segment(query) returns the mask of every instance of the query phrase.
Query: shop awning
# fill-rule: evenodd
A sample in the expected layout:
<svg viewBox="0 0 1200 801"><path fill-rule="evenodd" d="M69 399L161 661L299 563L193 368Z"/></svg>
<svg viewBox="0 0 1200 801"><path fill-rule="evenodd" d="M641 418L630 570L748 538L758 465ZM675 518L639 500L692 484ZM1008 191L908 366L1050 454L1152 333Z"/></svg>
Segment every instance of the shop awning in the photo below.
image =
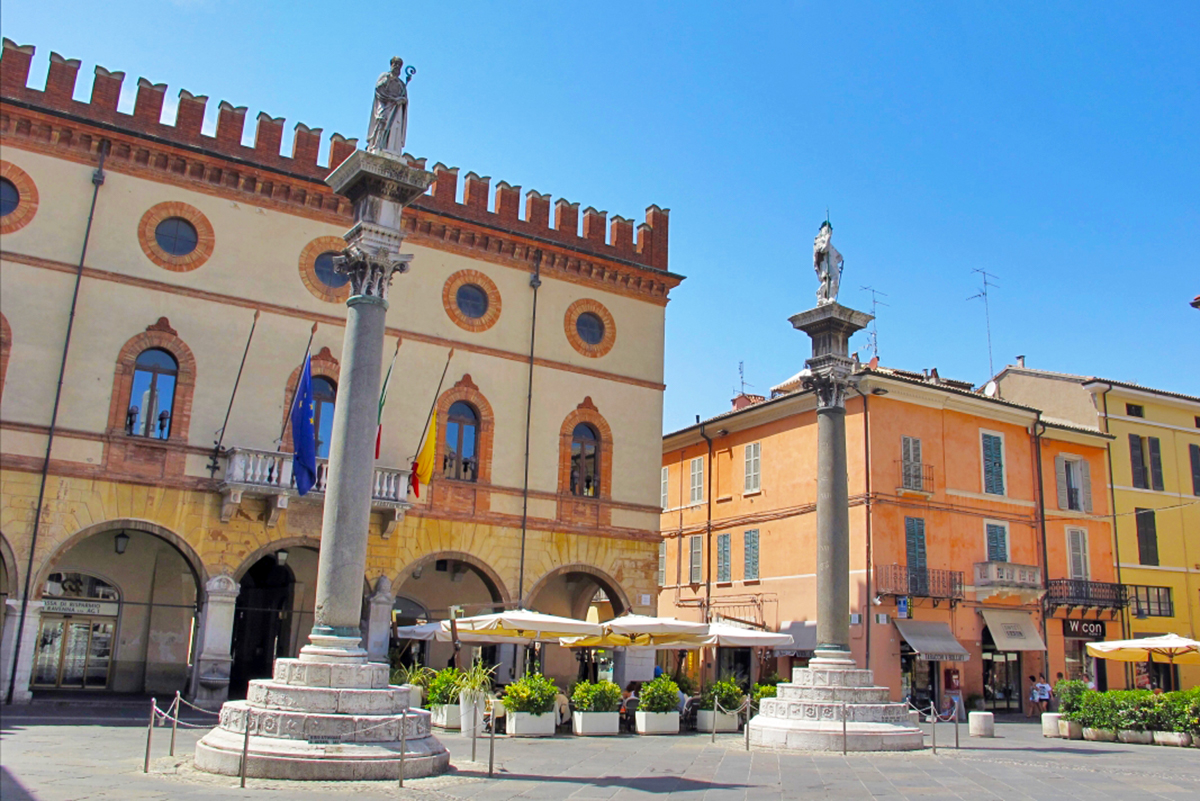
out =
<svg viewBox="0 0 1200 801"><path fill-rule="evenodd" d="M1045 651L1046 647L1030 612L1019 610L1004 610L983 608L982 613L992 637L997 651Z"/></svg>
<svg viewBox="0 0 1200 801"><path fill-rule="evenodd" d="M779 633L791 635L793 639L793 645L775 647L773 654L777 656L790 656L811 657L817 645L816 626L816 621L784 621L779 627Z"/></svg>
<svg viewBox="0 0 1200 801"><path fill-rule="evenodd" d="M955 638L947 623L938 621L894 620L895 625L906 642L927 661L953 661L962 662L969 661L970 654Z"/></svg>

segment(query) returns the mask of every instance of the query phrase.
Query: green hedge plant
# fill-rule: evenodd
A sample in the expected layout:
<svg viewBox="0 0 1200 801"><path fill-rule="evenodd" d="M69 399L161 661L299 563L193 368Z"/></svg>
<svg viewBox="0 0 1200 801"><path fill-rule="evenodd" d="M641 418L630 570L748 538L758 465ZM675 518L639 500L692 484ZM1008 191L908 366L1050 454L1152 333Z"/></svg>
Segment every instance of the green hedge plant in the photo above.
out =
<svg viewBox="0 0 1200 801"><path fill-rule="evenodd" d="M430 705L458 704L458 683L461 672L458 668L448 667L436 673L431 680L428 688L427 701Z"/></svg>
<svg viewBox="0 0 1200 801"><path fill-rule="evenodd" d="M552 680L539 673L529 673L506 687L503 704L507 712L522 712L540 715L553 711L559 689Z"/></svg>
<svg viewBox="0 0 1200 801"><path fill-rule="evenodd" d="M436 674L432 669L419 663L411 665L401 665L391 669L389 683L395 685L414 685L426 692L432 680Z"/></svg>
<svg viewBox="0 0 1200 801"><path fill-rule="evenodd" d="M601 681L594 684L587 681L580 681L574 688L571 699L577 712L614 712L620 708L621 698L621 689L611 681Z"/></svg>
<svg viewBox="0 0 1200 801"><path fill-rule="evenodd" d="M679 700L678 696L679 686L665 674L643 685L639 702L638 711L649 712L668 712L677 711Z"/></svg>
<svg viewBox="0 0 1200 801"><path fill-rule="evenodd" d="M714 710L714 700L719 703L724 712L732 712L740 706L743 695L741 688L732 677L709 684L705 689L702 695L699 708L710 711Z"/></svg>
<svg viewBox="0 0 1200 801"><path fill-rule="evenodd" d="M1078 680L1065 680L1057 682L1053 691L1059 700L1059 711L1065 717L1079 711L1082 695L1087 692L1087 686L1085 682Z"/></svg>
<svg viewBox="0 0 1200 801"><path fill-rule="evenodd" d="M777 686L774 684L767 684L759 683L752 686L751 697L753 705L757 708L763 698L776 697L777 693Z"/></svg>

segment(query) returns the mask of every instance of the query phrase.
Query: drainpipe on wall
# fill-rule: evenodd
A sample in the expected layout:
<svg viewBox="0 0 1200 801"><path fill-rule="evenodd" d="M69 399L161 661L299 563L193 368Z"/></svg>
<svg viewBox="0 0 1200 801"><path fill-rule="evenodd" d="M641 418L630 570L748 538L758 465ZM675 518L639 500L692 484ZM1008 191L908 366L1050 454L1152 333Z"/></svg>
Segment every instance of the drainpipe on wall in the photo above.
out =
<svg viewBox="0 0 1200 801"><path fill-rule="evenodd" d="M712 549L712 485L714 477L712 473L713 453L713 440L706 433L706 426L702 423L699 430L700 435L707 442L707 462L705 479L707 500L706 505L705 582L704 623L710 623L711 595Z"/></svg>
<svg viewBox="0 0 1200 801"><path fill-rule="evenodd" d="M1122 586L1120 550L1113 473L1113 463L1111 451L1113 440L1106 442L1106 456L1108 472L1108 481L1110 500L1110 515L1112 522L1112 537L1114 565L1117 583ZM1102 417L1104 424L1104 433L1110 434L1107 395L1112 388L1112 384L1105 384L1105 388L1102 394ZM1127 604L1121 611L1121 639L1127 639L1130 635L1129 612ZM1131 663L1125 663L1124 668L1126 687L1132 687L1133 668Z"/></svg>
<svg viewBox="0 0 1200 801"><path fill-rule="evenodd" d="M60 405L66 367L72 335L83 271L100 187L105 182L104 163L109 147L109 140L100 140L98 165L92 174L93 192L79 260L63 347L54 403L51 416L32 533L29 548L29 555L23 587L23 594L14 647L5 703L12 704L30 595L35 553L39 534L49 467Z"/></svg>
<svg viewBox="0 0 1200 801"><path fill-rule="evenodd" d="M864 668L871 670L871 632L874 619L872 585L872 512L870 439L869 416L869 397L855 384L851 385L863 400L864 460L865 492L865 513L866 517L865 532L866 545L865 550L865 597L863 607L865 634L864 655Z"/></svg>
<svg viewBox="0 0 1200 801"><path fill-rule="evenodd" d="M1047 677L1051 676L1051 670L1049 660L1047 626L1046 621L1048 590L1048 553L1046 529L1046 514L1041 439L1045 426L1041 419L1041 412L1038 411L1033 430L1034 436L1034 456L1036 467L1036 473L1039 515L1039 532L1043 570L1042 581L1041 625L1043 642L1046 646L1043 656L1043 662Z"/></svg>
<svg viewBox="0 0 1200 801"><path fill-rule="evenodd" d="M519 608L523 605L524 597L523 588L527 533L529 488L531 414L534 368L534 360L536 336L536 321L538 290L541 284L540 277L540 268L542 253L540 249L534 255L534 270L529 283L533 291L532 305L530 343L528 362L528 380L525 439L522 521L517 602Z"/></svg>

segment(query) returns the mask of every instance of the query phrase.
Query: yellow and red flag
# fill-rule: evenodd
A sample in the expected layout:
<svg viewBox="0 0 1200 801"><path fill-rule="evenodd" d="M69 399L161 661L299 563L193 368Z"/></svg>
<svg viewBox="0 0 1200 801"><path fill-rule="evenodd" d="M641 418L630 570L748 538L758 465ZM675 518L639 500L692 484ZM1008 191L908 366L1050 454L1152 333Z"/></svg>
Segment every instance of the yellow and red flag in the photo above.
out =
<svg viewBox="0 0 1200 801"><path fill-rule="evenodd" d="M425 438L417 457L412 466L411 484L415 497L420 497L419 488L422 484L428 486L432 478L436 453L437 429L437 414L435 409L430 417L430 424Z"/></svg>

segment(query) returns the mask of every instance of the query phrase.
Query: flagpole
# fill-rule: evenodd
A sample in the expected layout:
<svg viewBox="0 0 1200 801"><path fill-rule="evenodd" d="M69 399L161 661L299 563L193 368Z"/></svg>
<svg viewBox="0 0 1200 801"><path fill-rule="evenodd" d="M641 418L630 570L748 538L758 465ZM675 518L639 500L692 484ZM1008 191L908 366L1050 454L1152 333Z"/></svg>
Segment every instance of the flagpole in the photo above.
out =
<svg viewBox="0 0 1200 801"><path fill-rule="evenodd" d="M256 310L246 344L243 355L231 394L223 424L218 433L218 438L215 442L212 460L208 468L211 477L219 469L218 458L220 454L223 439L231 413L250 347L260 315L260 310Z"/></svg>
<svg viewBox="0 0 1200 801"><path fill-rule="evenodd" d="M292 410L295 404L299 386L299 382L297 382L297 387L293 389L293 394L285 413L279 437L276 441L277 444L282 445ZM316 331L318 327L318 323L314 322L311 329L310 338L306 347L305 356L306 361L311 351L311 347Z"/></svg>
<svg viewBox="0 0 1200 801"><path fill-rule="evenodd" d="M435 395L428 414L422 434L418 441L418 454L428 431L442 388L449 365L451 359L455 353L455 349L451 347ZM417 458L417 453L410 458L410 462Z"/></svg>
<svg viewBox="0 0 1200 801"><path fill-rule="evenodd" d="M387 396L394 367L402 341L402 337L398 337L396 346L387 372L384 378L381 391L377 413L377 426L375 446L375 459L378 460L380 456L382 429L382 416L386 401Z"/></svg>

